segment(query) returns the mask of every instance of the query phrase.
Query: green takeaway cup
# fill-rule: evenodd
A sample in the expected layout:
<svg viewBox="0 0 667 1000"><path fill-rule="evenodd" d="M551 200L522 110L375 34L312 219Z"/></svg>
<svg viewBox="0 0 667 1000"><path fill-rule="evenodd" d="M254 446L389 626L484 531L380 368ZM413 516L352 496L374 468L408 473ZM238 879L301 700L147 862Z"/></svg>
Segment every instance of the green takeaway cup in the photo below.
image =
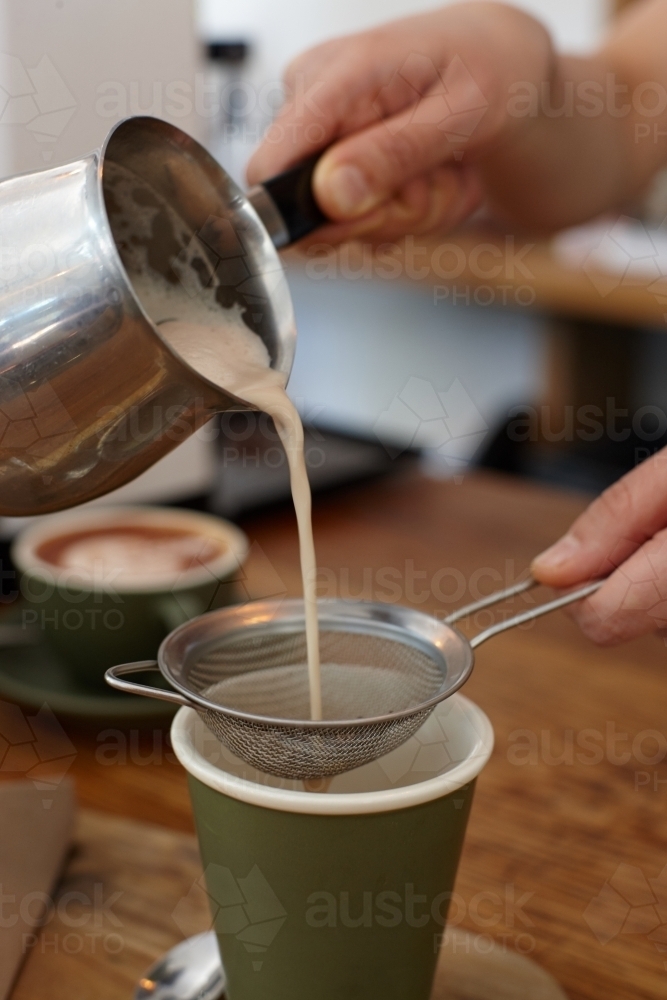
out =
<svg viewBox="0 0 667 1000"><path fill-rule="evenodd" d="M254 770L223 747L191 708L181 708L172 724L172 747L188 774L211 912L227 980L227 1000L425 1000L429 998L476 781L493 748L493 730L483 711L458 693L440 704L413 738L383 758L335 778L319 790L306 790L302 782L282 780Z"/></svg>

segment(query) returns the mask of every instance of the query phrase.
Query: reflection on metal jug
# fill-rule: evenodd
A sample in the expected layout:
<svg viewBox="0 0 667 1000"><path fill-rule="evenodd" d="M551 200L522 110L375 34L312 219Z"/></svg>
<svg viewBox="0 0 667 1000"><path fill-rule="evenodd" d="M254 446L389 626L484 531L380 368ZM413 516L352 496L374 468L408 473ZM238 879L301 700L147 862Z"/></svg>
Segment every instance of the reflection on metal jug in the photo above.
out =
<svg viewBox="0 0 667 1000"><path fill-rule="evenodd" d="M263 339L275 369L290 373L296 337L291 299L276 248L302 235L323 221L310 193L312 163L266 183L245 196L212 157L194 140L164 121L143 117L128 119L114 128L102 149L75 163L10 179L0 184L1 254L0 258L0 514L17 516L43 513L70 507L106 493L136 477L220 411L244 408L244 404L192 370L162 341L159 329L141 305L134 283L140 258L152 274L194 296L207 288L221 310L237 306L246 325Z"/></svg>

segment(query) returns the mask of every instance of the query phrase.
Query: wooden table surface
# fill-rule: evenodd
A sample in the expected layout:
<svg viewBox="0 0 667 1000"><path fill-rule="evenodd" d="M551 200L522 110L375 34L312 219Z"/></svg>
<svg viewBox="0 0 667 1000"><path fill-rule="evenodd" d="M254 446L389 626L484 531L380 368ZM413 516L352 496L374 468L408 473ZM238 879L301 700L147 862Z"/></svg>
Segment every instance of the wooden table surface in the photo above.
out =
<svg viewBox="0 0 667 1000"><path fill-rule="evenodd" d="M664 709L667 691L665 641L651 636L618 649L597 649L584 640L564 614L557 613L527 627L501 635L478 651L476 669L464 692L487 712L497 733L493 758L480 778L451 913L456 925L491 937L502 946L529 954L556 977L572 1000L657 1000L667 993L667 731ZM438 482L407 472L319 497L315 505L315 530L323 594L394 600L440 615L492 588L512 582L527 567L531 556L559 535L586 502L583 498L488 474L470 474L460 483ZM92 725L86 728L63 722L77 753L71 768L82 805L188 832L193 828L184 772L171 756L160 728L139 732ZM300 592L294 513L287 508L246 519L243 526L254 543L245 584L250 596ZM525 597L515 599L512 611L525 607Z"/></svg>

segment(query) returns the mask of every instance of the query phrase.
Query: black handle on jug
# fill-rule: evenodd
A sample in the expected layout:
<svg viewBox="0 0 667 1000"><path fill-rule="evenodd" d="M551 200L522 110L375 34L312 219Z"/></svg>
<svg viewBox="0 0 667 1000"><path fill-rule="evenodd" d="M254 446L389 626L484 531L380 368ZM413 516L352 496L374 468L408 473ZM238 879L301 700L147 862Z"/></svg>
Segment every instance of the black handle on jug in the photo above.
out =
<svg viewBox="0 0 667 1000"><path fill-rule="evenodd" d="M248 198L264 223L275 245L281 247L297 241L329 221L317 204L312 188L312 178L317 163L322 153L320 152L299 164L251 189L248 193Z"/></svg>

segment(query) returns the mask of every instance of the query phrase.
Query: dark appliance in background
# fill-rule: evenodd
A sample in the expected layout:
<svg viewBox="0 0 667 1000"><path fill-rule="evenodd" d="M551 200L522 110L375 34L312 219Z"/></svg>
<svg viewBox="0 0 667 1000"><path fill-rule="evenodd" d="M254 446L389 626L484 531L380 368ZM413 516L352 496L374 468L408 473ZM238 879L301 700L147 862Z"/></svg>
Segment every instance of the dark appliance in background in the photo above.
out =
<svg viewBox="0 0 667 1000"><path fill-rule="evenodd" d="M253 411L224 413L217 420L218 436L216 442L218 471L215 485L207 504L209 510L221 516L233 519L250 510L277 503L290 502L291 495L287 460L271 419ZM346 435L336 430L305 426L305 455L311 487L314 493L397 470L414 459L414 452L406 451L397 457L377 441L365 440Z"/></svg>
<svg viewBox="0 0 667 1000"><path fill-rule="evenodd" d="M667 444L667 343L663 332L634 327L573 320L551 322L552 340L551 377L544 400L512 407L500 427L490 436L477 461L481 467L522 476L548 484L598 494Z"/></svg>
<svg viewBox="0 0 667 1000"><path fill-rule="evenodd" d="M242 69L251 52L250 42L240 39L221 39L207 42L206 55L208 60L219 72L218 86L221 92L226 91L225 100L220 102L220 120L214 124L224 132L226 126L235 126L245 118L240 84L242 79Z"/></svg>

